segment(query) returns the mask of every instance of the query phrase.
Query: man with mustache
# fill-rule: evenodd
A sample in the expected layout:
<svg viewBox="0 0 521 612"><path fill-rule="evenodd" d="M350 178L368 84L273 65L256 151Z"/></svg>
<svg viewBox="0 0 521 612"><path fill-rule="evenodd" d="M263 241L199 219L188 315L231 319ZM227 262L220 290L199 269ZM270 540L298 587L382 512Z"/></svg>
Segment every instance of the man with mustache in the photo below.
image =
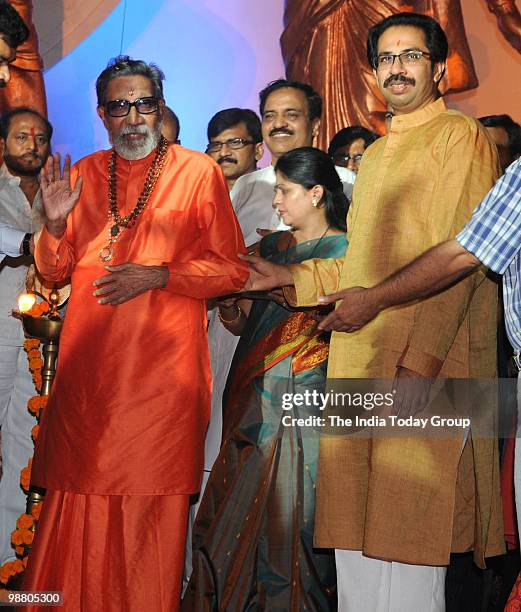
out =
<svg viewBox="0 0 521 612"><path fill-rule="evenodd" d="M497 444L493 436L479 440L470 432L448 432L444 440L404 427L393 437L344 435L340 428L320 441L315 546L335 548L340 610L419 612L445 611L444 579L451 552L474 551L475 562L483 568L486 557L504 552L500 503ZM447 108L438 91L448 53L447 38L438 23L428 16L402 12L383 20L368 31L367 58L379 87L393 115L389 133L367 148L358 174L348 220L349 247L343 260L310 261L291 266L277 266L250 256L253 269L250 288L264 290L277 286L287 287L285 296L301 307L341 301L345 287L375 285L429 247L456 236L500 173L496 148L477 121ZM480 269L459 284L437 294L384 312L357 332L346 334L341 322L342 304L318 325L332 332L328 368L329 383L333 386L335 379L372 379L393 381L395 411L403 418L420 412L432 378L490 378L495 376L496 286ZM489 431L493 431L493 407L486 403ZM449 410L463 409L461 403L452 403Z"/></svg>
<svg viewBox="0 0 521 612"><path fill-rule="evenodd" d="M46 119L31 109L19 108L4 115L0 123L0 136L4 150L3 164L0 168L0 221L22 237L19 242L18 251L0 260L0 423L2 434L2 477L0 483L0 565L15 556L10 541L18 516L24 511L26 498L19 484L20 472L33 452L31 430L35 423L34 417L27 411L27 401L34 393L34 387L28 367L27 356L23 349L24 336L21 323L10 315L12 309L16 309L18 296L26 291L25 286L28 268L33 261L32 254L33 235L41 228L43 221L39 174L49 155L52 127Z"/></svg>
<svg viewBox="0 0 521 612"><path fill-rule="evenodd" d="M256 170L258 161L262 158L264 150L262 142L261 124L257 115L251 109L229 108L218 112L211 119L207 127L208 144L205 152L221 166L230 191L237 180L242 176Z"/></svg>
<svg viewBox="0 0 521 612"><path fill-rule="evenodd" d="M209 417L211 381L206 331L206 299L240 290L247 275L246 266L236 257L244 245L221 170L208 156L167 142L160 132L164 103L161 69L124 55L113 59L97 78L97 112L109 134L113 149L95 152L79 161L71 171L68 159L62 173L58 154L49 162L41 176L45 226L34 250L39 272L51 282L71 276L72 290L61 338L58 370L36 445L31 482L48 490L25 578L27 591L61 590L68 610L153 610L159 612L174 612L179 609L189 500L199 489L202 476L204 439Z"/></svg>
<svg viewBox="0 0 521 612"><path fill-rule="evenodd" d="M237 180L231 192L232 201L237 214L245 205L256 212L256 224L243 230L247 246L257 241L256 228L282 229L286 227L272 209L273 193L275 181L274 165L282 154L295 148L314 145L320 130L320 120L322 112L322 100L312 87L304 83L280 79L270 83L260 93L260 113L262 121L262 133L265 144L271 155L271 165L246 175ZM337 171L344 185L344 191L349 199L351 196L352 188L356 175L346 168L337 167Z"/></svg>

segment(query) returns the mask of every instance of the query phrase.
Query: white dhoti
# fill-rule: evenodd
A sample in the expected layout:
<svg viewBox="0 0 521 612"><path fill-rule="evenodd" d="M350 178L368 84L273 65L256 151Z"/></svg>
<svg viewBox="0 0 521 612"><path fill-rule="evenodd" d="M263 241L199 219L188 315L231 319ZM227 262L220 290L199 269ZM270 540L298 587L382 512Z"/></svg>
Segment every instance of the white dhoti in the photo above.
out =
<svg viewBox="0 0 521 612"><path fill-rule="evenodd" d="M1 434L2 476L0 482L0 564L15 558L15 553L11 545L11 533L15 530L17 518L25 511L26 497L20 485L20 472L27 464L29 458L33 455L34 447L31 437L31 431L37 422L35 418L27 409L28 399L36 394L29 369L27 355L22 347L12 346L0 346L0 416Z"/></svg>
<svg viewBox="0 0 521 612"><path fill-rule="evenodd" d="M335 554L337 573L338 603L338 612L443 612L445 608L445 583L446 567L421 566L380 560L366 557L359 551L342 550L336 549Z"/></svg>

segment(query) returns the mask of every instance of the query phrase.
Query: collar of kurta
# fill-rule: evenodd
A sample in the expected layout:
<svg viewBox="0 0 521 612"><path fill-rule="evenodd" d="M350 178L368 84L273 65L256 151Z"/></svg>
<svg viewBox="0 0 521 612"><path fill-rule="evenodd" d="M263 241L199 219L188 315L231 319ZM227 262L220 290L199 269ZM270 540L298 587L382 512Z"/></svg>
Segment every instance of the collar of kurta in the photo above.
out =
<svg viewBox="0 0 521 612"><path fill-rule="evenodd" d="M420 109L414 112L402 115L394 116L392 120L390 132L398 132L407 130L422 125L426 123L438 115L446 111L446 105L442 96L435 101Z"/></svg>
<svg viewBox="0 0 521 612"><path fill-rule="evenodd" d="M121 155L117 154L117 161L118 165L122 164L123 167L130 166L149 166L152 162L157 152L157 147L154 147L150 153L145 157L140 159L132 160L125 159Z"/></svg>

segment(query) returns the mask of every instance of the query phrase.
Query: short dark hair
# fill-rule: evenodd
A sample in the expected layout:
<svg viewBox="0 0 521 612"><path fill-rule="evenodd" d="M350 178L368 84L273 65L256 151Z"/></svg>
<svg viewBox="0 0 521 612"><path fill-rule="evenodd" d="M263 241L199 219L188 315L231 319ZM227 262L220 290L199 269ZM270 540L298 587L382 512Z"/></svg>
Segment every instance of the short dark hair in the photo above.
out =
<svg viewBox="0 0 521 612"><path fill-rule="evenodd" d="M279 171L291 181L300 185L308 190L317 185L321 185L324 190L325 212L327 221L330 227L346 232L346 221L349 202L343 191L343 185L332 161L326 153L319 149L312 147L301 147L285 153L278 160L275 166L275 171Z"/></svg>
<svg viewBox="0 0 521 612"><path fill-rule="evenodd" d="M424 33L426 45L430 54L431 64L433 66L437 63L442 63L446 61L448 53L448 42L445 33L438 22L430 16L416 13L406 12L402 12L389 16L369 29L367 41L367 58L370 65L373 69L377 69L378 42L383 33L390 27L401 26L409 26L421 29Z"/></svg>
<svg viewBox="0 0 521 612"><path fill-rule="evenodd" d="M342 147L348 146L357 139L364 139L365 147L366 148L381 136L380 135L362 126L356 125L341 129L332 139L329 145L328 153L331 157L335 152L335 151Z"/></svg>
<svg viewBox="0 0 521 612"><path fill-rule="evenodd" d="M3 0L0 3L0 37L3 37L10 47L15 48L19 46L26 41L29 35L29 30L17 11L7 2Z"/></svg>
<svg viewBox="0 0 521 612"><path fill-rule="evenodd" d="M260 115L263 116L265 106L267 99L271 93L283 88L291 88L296 89L304 93L306 97L308 105L308 114L310 120L319 119L322 114L322 100L319 94L308 84L293 80L279 79L269 83L259 94L260 102Z"/></svg>
<svg viewBox="0 0 521 612"><path fill-rule="evenodd" d="M104 106L107 102L106 96L108 83L113 79L118 77L139 75L148 78L152 85L154 97L164 100L162 82L165 78L164 74L156 64L148 64L141 60L135 60L126 55L120 55L110 60L107 66L101 73L97 79L96 83L96 87L98 106Z"/></svg>
<svg viewBox="0 0 521 612"><path fill-rule="evenodd" d="M180 128L180 123L179 118L175 112L168 106L165 105L163 113L163 121L169 117L175 125L176 137L176 141L179 142Z"/></svg>
<svg viewBox="0 0 521 612"><path fill-rule="evenodd" d="M46 129L48 140L50 143L53 132L53 127L49 121L37 111L28 107L18 107L2 114L0 121L0 137L5 140L7 139L11 126L12 120L19 115L30 114L40 119L44 124Z"/></svg>
<svg viewBox="0 0 521 612"><path fill-rule="evenodd" d="M213 116L208 124L207 133L208 141L210 141L224 131L233 127L240 123L244 123L248 133L252 140L256 143L262 142L261 121L255 112L249 109L243 109L234 107L222 110L218 112Z"/></svg>
<svg viewBox="0 0 521 612"><path fill-rule="evenodd" d="M513 157L521 155L521 126L516 122L507 114L502 114L500 115L490 115L479 118L480 123L486 127L501 128L507 132L508 136L508 145L510 153Z"/></svg>

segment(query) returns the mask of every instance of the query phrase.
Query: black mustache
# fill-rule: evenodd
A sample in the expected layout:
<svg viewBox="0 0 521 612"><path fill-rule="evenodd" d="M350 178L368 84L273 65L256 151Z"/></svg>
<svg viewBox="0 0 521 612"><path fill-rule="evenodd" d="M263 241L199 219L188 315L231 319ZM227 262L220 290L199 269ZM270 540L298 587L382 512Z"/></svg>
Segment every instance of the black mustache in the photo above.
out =
<svg viewBox="0 0 521 612"><path fill-rule="evenodd" d="M217 160L217 163L220 164L225 163L225 162L237 164L237 160L234 159L234 158L227 156L226 157L222 157Z"/></svg>
<svg viewBox="0 0 521 612"><path fill-rule="evenodd" d="M292 135L295 133L291 130L286 128L275 128L270 131L269 136L273 136L277 134L283 134Z"/></svg>
<svg viewBox="0 0 521 612"><path fill-rule="evenodd" d="M404 75L398 74L393 74L388 77L384 82L383 87L387 87L394 82L402 82L407 83L413 85L415 85L415 79L406 77Z"/></svg>

